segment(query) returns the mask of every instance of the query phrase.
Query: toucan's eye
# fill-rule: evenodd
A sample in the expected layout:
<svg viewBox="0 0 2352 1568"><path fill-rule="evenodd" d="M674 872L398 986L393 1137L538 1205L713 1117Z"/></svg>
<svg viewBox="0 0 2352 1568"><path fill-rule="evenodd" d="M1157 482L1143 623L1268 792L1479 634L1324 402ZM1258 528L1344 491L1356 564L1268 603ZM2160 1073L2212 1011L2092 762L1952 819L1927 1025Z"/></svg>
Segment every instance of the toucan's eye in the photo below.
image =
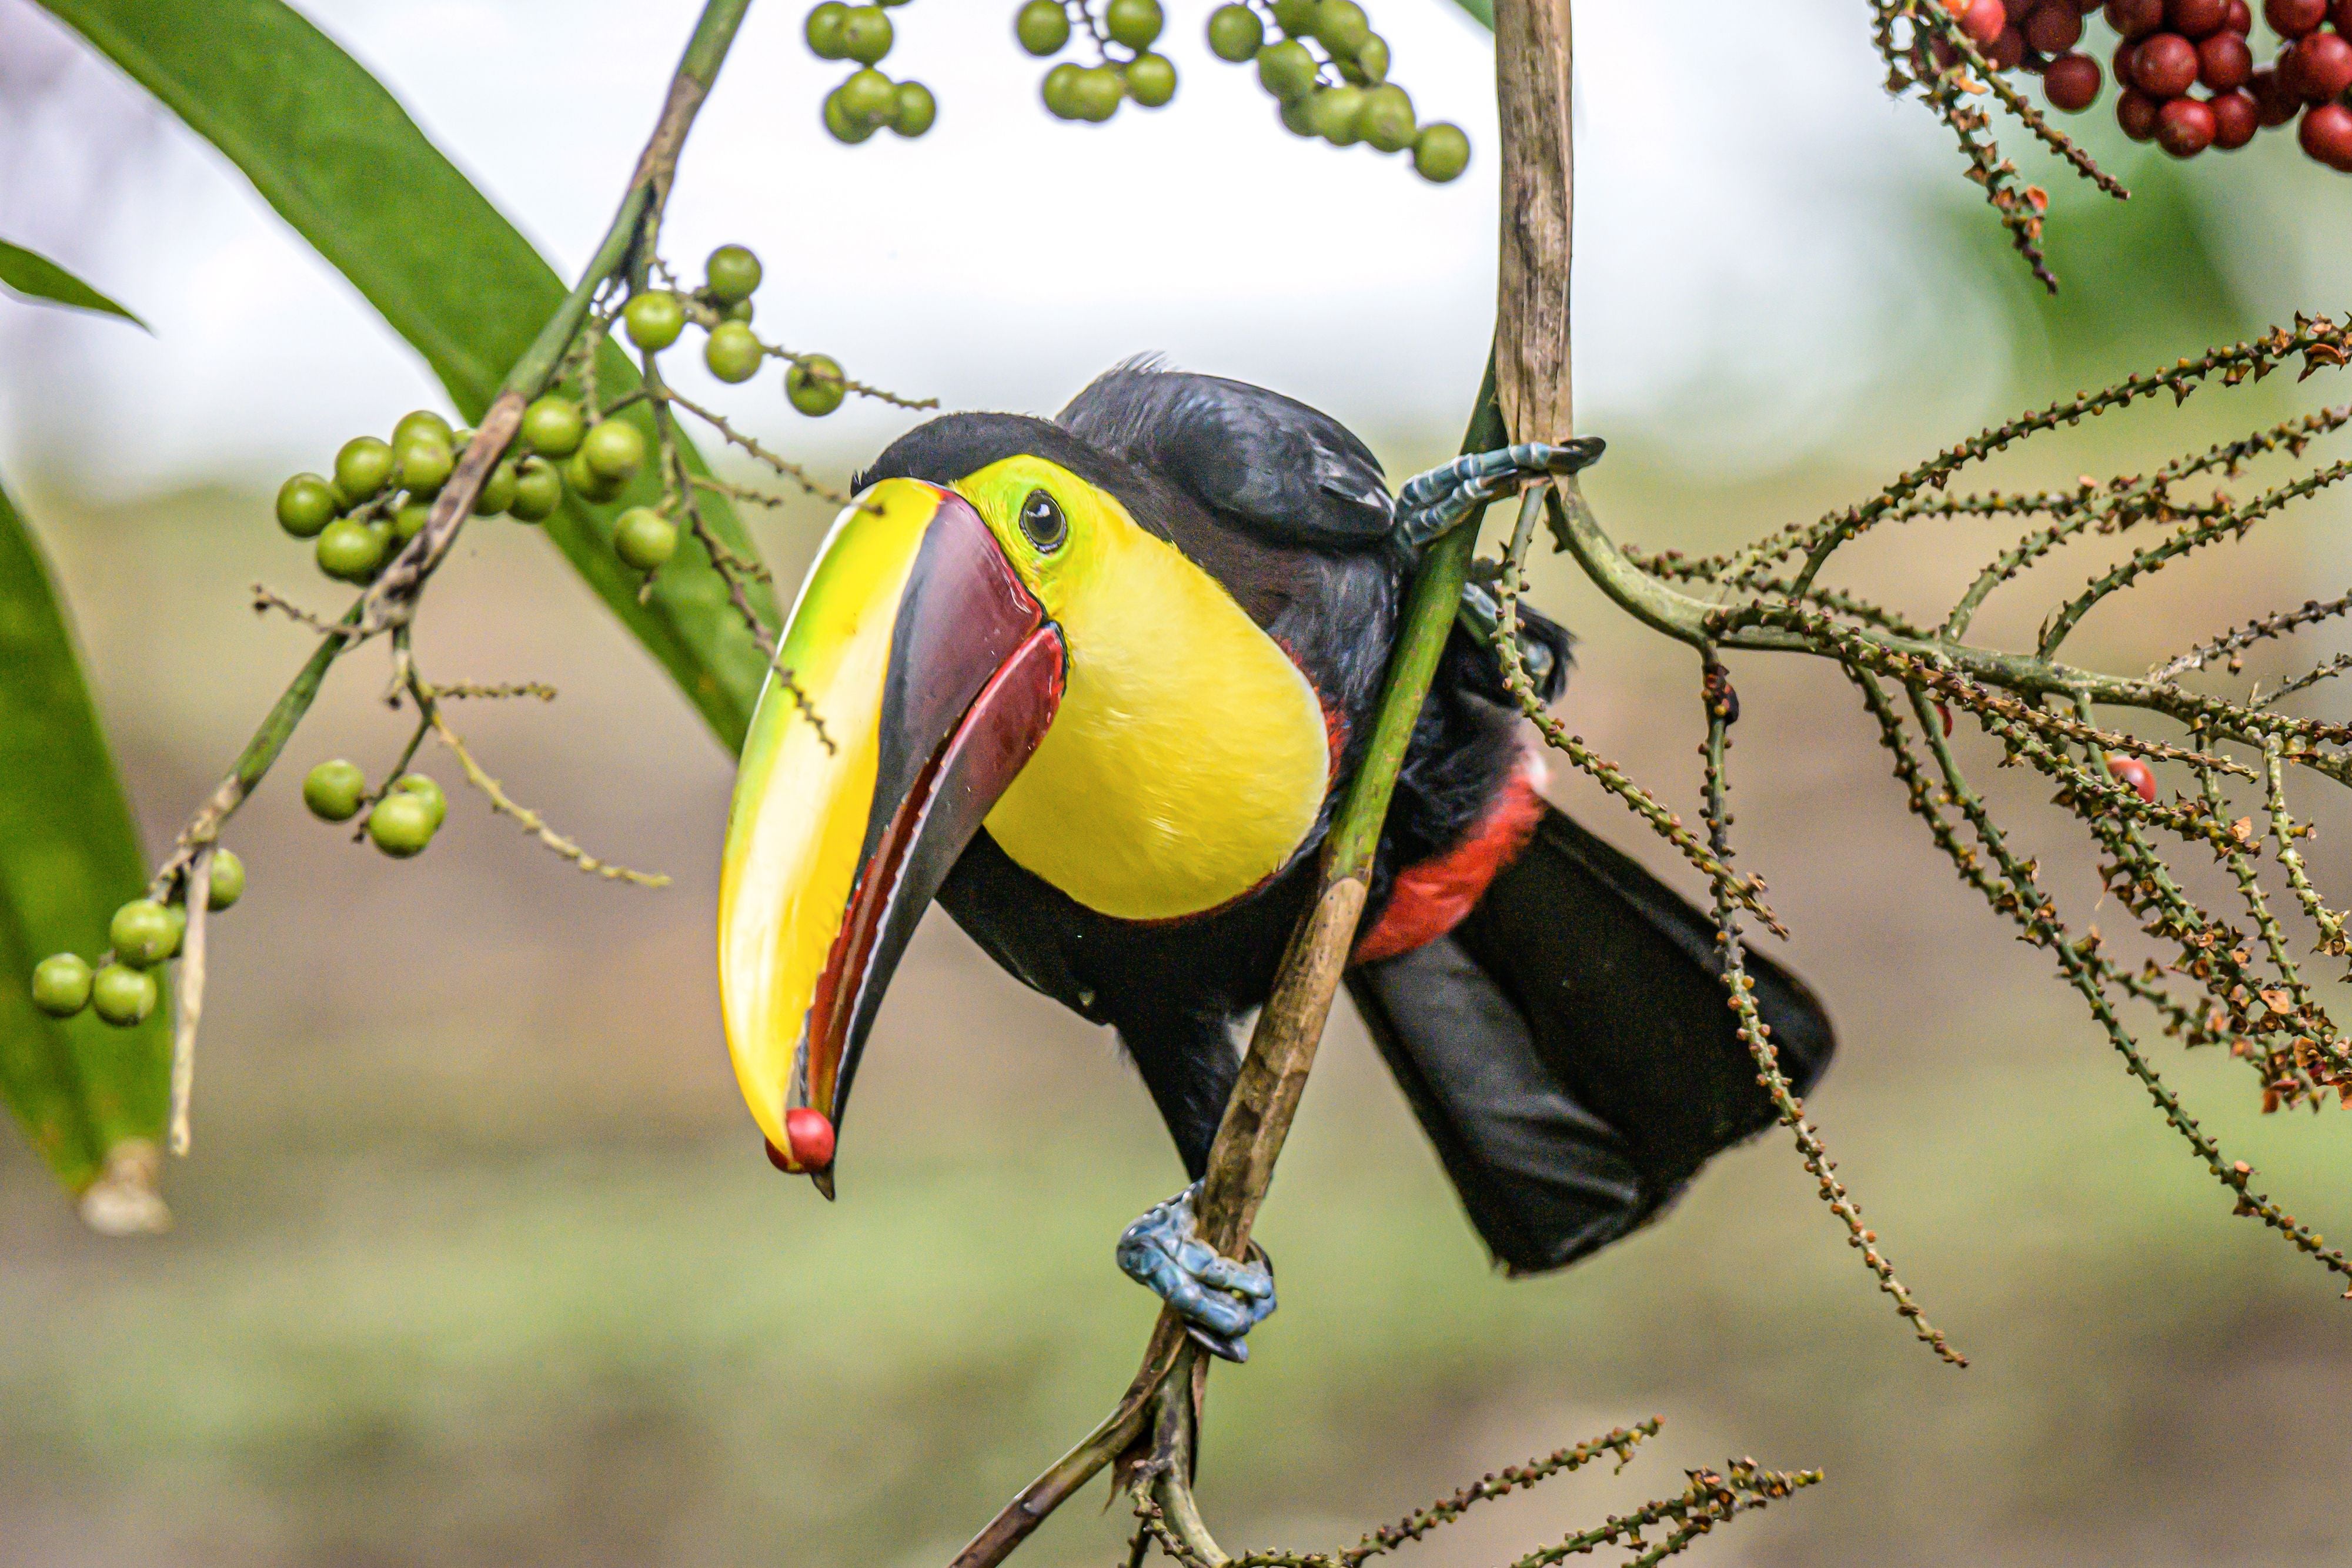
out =
<svg viewBox="0 0 2352 1568"><path fill-rule="evenodd" d="M1059 549L1068 536L1068 524L1061 507L1048 492L1039 488L1031 492L1024 501L1019 515L1020 526L1029 540L1042 551L1050 552Z"/></svg>

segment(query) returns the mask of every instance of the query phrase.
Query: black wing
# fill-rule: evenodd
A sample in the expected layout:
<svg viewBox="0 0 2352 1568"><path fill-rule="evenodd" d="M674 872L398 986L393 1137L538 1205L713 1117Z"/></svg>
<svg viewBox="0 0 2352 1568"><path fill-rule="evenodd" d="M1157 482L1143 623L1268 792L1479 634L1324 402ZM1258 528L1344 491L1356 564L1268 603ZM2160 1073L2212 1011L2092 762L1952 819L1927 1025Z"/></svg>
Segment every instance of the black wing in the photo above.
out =
<svg viewBox="0 0 2352 1568"><path fill-rule="evenodd" d="M1350 971L1349 988L1489 1249L1516 1273L1569 1264L1653 1218L1675 1198L1710 1156L1771 1125L1776 1114L1726 1003L1712 922L1625 856L1549 807L1534 839L1454 933L1412 953ZM1835 1049L1831 1023L1803 983L1751 948L1745 959L1782 1070L1800 1096L1816 1082Z"/></svg>
<svg viewBox="0 0 2352 1568"><path fill-rule="evenodd" d="M1181 488L1209 509L1276 542L1329 549L1360 549L1389 538L1395 507L1377 460L1362 442L1333 418L1294 400L1247 383L1131 361L1097 377L1056 416L1057 423L1096 445L1114 451Z"/></svg>

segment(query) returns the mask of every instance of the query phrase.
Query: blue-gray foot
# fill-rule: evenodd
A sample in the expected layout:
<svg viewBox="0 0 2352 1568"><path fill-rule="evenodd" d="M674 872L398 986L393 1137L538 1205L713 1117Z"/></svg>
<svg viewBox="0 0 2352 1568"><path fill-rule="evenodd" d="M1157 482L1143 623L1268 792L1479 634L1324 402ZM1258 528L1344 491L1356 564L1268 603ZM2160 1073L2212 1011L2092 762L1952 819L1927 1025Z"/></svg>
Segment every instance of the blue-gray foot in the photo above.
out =
<svg viewBox="0 0 2352 1568"><path fill-rule="evenodd" d="M1211 1353L1237 1363L1248 1359L1244 1337L1276 1308L1274 1281L1263 1250L1253 1246L1250 1260L1242 1263L1222 1256L1197 1235L1193 1207L1200 1189L1198 1184L1150 1209L1124 1231L1116 1249L1118 1267L1132 1279L1154 1291L1184 1321L1192 1338Z"/></svg>
<svg viewBox="0 0 2352 1568"><path fill-rule="evenodd" d="M1396 530L1409 543L1419 548L1453 530L1480 507L1511 494L1536 479L1576 474L1600 458L1606 445L1600 438L1580 437L1560 444L1529 443L1468 455L1411 479L1397 493Z"/></svg>

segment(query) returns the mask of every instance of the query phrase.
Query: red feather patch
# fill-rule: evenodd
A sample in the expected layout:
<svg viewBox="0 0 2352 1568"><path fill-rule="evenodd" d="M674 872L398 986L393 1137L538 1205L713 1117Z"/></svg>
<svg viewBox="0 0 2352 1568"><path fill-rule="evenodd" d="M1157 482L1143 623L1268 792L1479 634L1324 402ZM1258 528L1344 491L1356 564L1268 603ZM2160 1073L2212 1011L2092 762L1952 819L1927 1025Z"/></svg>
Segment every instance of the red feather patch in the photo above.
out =
<svg viewBox="0 0 2352 1568"><path fill-rule="evenodd" d="M1377 925L1359 937L1350 963L1362 964L1402 956L1449 933L1466 917L1496 877L1527 845L1542 816L1543 802L1538 791L1541 763L1532 761L1510 780L1473 830L1451 851L1398 873L1391 895Z"/></svg>

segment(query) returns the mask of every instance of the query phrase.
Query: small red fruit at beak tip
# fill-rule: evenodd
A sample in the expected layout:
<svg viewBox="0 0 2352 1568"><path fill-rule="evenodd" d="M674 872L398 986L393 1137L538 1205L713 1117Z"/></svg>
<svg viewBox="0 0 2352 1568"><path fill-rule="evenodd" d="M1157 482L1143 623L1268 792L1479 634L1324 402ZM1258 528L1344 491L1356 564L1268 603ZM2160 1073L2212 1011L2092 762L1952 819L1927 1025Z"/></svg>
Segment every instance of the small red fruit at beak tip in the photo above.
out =
<svg viewBox="0 0 2352 1568"><path fill-rule="evenodd" d="M763 1149L769 1163L778 1170L786 1174L793 1174L793 1168L789 1157L771 1142L763 1141Z"/></svg>
<svg viewBox="0 0 2352 1568"><path fill-rule="evenodd" d="M832 1123L824 1113L812 1108L799 1108L787 1112L785 1119L785 1131L793 1165L800 1171L825 1170L833 1162L835 1147L835 1133Z"/></svg>

